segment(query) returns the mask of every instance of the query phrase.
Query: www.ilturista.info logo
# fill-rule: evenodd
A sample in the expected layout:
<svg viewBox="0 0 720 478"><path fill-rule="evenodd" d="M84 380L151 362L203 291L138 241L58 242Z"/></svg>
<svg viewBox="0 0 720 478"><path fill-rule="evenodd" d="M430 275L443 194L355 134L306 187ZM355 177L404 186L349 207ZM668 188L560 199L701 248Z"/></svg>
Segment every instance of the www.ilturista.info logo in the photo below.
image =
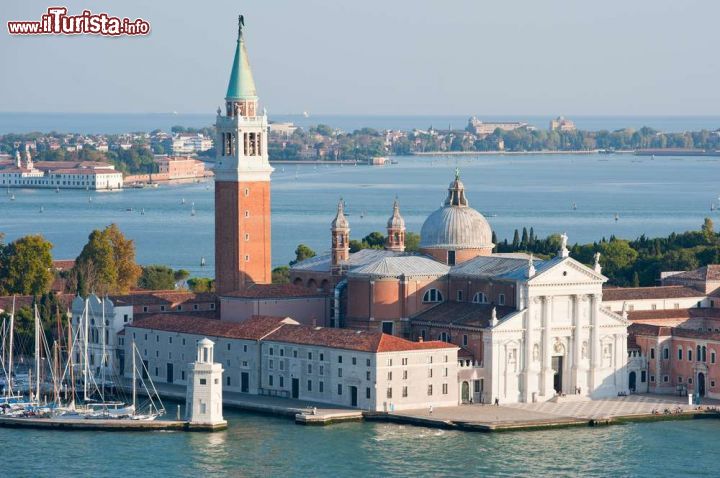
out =
<svg viewBox="0 0 720 478"><path fill-rule="evenodd" d="M15 35L69 35L88 34L108 36L135 35L147 35L150 31L150 23L140 18L134 19L113 17L105 13L92 14L89 10L85 10L79 15L67 15L67 7L50 7L39 21L7 21L8 34Z"/></svg>

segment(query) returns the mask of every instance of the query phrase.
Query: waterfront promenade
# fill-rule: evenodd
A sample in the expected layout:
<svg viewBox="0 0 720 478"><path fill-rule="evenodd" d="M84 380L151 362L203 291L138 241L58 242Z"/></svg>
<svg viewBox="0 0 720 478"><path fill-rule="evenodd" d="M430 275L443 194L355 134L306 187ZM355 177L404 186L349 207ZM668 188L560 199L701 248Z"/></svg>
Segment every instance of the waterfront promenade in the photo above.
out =
<svg viewBox="0 0 720 478"><path fill-rule="evenodd" d="M688 406L687 397L667 395L642 394L596 400L587 400L558 403L551 402L537 403L521 403L497 406L476 404L434 409L431 414L429 409L407 410L392 413L387 417L391 421L436 427L483 431L496 431L538 429L572 426L585 426L597 424L612 424L630 421L694 418L703 416L716 417L716 412L708 411L708 408L720 407L720 400L704 400L700 411L696 406ZM674 410L679 407L683 412L678 414L665 414L664 409ZM657 410L659 414L653 414L653 410Z"/></svg>
<svg viewBox="0 0 720 478"><path fill-rule="evenodd" d="M676 419L709 418L720 418L720 414L711 408L720 409L720 400L704 399L700 410L695 406L688 405L687 398L673 395L643 394L604 399L561 402L521 403L496 406L492 405L467 404L450 407L434 408L431 414L429 408L387 412L372 412L320 403L286 398L254 395L223 391L223 402L225 407L253 412L293 418L296 423L308 425L316 424L323 425L348 421L370 420L437 428L487 432L560 428L572 426L606 425L624 423L631 421L650 421ZM181 385L156 384L158 391L163 398L185 401L185 387ZM683 413L664 414L665 409L674 410L679 407ZM169 406L167 414L171 416L176 412ZM653 415L653 409L660 413Z"/></svg>

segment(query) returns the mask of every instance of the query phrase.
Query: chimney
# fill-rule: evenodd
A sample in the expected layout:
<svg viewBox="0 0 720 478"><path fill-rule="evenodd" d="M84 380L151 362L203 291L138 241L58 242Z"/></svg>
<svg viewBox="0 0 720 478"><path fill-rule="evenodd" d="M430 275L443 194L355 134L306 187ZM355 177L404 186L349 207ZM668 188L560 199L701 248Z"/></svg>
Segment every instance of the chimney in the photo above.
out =
<svg viewBox="0 0 720 478"><path fill-rule="evenodd" d="M420 343L422 343L424 341L422 336L419 336L418 341Z"/></svg>

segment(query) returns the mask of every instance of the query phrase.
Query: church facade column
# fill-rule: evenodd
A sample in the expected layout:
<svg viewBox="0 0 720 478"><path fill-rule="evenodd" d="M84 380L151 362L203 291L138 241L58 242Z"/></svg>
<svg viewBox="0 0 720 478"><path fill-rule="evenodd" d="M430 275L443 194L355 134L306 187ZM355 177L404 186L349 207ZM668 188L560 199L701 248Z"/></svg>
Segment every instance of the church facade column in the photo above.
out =
<svg viewBox="0 0 720 478"><path fill-rule="evenodd" d="M523 393L524 401L528 403L532 401L531 379L533 360L533 341L534 343L532 327L533 315L535 311L532 299L527 304L527 308L525 314L525 326L523 362Z"/></svg>
<svg viewBox="0 0 720 478"><path fill-rule="evenodd" d="M572 296L573 298L573 322L572 357L572 382L575 389L583 387L583 382L581 378L582 364L582 327L581 304L583 296L577 294Z"/></svg>
<svg viewBox="0 0 720 478"><path fill-rule="evenodd" d="M553 376L552 361L551 326L552 300L552 296L542 296L542 321L543 327L542 344L542 372L540 388L541 394L548 397L553 395Z"/></svg>
<svg viewBox="0 0 720 478"><path fill-rule="evenodd" d="M599 319L598 317L600 296L597 294L592 294L590 297L590 348L590 388L589 392L598 388L602 384L598 383L599 379L600 355L600 342Z"/></svg>

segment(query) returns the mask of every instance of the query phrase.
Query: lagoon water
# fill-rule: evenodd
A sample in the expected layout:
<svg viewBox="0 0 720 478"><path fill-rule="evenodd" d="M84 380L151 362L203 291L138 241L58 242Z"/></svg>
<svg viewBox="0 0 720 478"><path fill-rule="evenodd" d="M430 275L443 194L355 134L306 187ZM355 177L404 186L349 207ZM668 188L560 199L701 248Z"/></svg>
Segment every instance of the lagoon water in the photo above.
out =
<svg viewBox="0 0 720 478"><path fill-rule="evenodd" d="M272 476L305 477L327 476L364 477L399 476L556 476L560 477L595 476L717 476L715 439L720 433L720 422L713 420L677 421L590 428L492 434L473 433L374 423L352 423L321 427L303 427L285 418L267 417L233 412L225 415L229 422L229 430L210 434L175 432L64 432L0 429L0 455L4 476L13 477L55 476L60 477L93 476L97 477Z"/></svg>
<svg viewBox="0 0 720 478"><path fill-rule="evenodd" d="M340 197L346 201L353 238L360 238L373 231L383 231L396 194L409 230L419 232L424 219L443 202L457 166L460 170L471 206L484 213L500 239L511 238L515 228L532 227L539 236L567 231L571 242L589 242L613 235L631 239L643 234L654 236L700 228L705 216L720 221L718 210L710 211L711 203L720 203L720 159L711 157L658 157L654 160L627 155L553 155L466 157L398 157L399 164L382 167L348 166L277 165L272 184L272 205L273 265L283 265L293 258L297 243L306 243L318 252L330 249L329 225ZM92 230L114 222L136 243L138 262L145 264L157 263L189 269L194 275L212 276L214 264L214 194L212 181L200 183L165 185L152 189L103 192L37 190L9 190L17 198L12 202L7 190L0 190L0 232L6 233L6 242L29 233L41 233L54 244L55 258L75 258ZM197 215L190 215L193 202ZM204 256L207 267L199 267Z"/></svg>

